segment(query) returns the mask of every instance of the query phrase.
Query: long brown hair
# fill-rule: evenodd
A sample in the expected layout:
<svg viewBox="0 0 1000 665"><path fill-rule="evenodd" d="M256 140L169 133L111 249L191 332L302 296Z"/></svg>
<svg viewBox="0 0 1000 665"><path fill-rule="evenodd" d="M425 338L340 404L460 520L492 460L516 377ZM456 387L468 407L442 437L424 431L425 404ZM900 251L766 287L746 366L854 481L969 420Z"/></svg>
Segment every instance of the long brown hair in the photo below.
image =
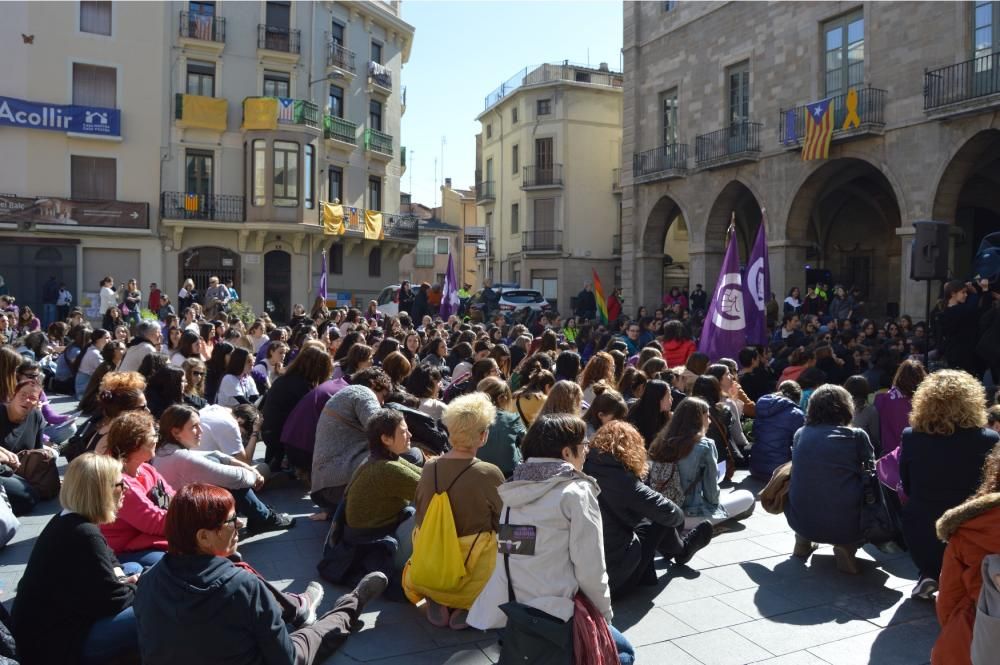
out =
<svg viewBox="0 0 1000 665"><path fill-rule="evenodd" d="M709 404L704 400L697 397L687 397L675 409L667 426L660 431L650 446L649 455L651 460L661 463L675 463L688 456L696 444L702 439L701 433L704 426L704 416L709 413Z"/></svg>
<svg viewBox="0 0 1000 665"><path fill-rule="evenodd" d="M616 385L615 376L615 365L614 358L608 353L602 351L597 353L589 360L582 373L579 381L581 389L585 389L592 384L597 382L603 380L609 385Z"/></svg>

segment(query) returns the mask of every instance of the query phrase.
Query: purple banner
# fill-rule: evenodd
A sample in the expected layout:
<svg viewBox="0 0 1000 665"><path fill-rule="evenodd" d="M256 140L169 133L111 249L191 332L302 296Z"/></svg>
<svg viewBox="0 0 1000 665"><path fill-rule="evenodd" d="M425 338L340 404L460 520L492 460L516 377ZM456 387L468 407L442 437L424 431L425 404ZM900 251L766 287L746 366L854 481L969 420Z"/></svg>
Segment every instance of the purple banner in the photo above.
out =
<svg viewBox="0 0 1000 665"><path fill-rule="evenodd" d="M746 342L746 328L747 324L737 244L735 240L735 233L731 233L717 284L710 303L700 339L699 350L708 355L712 363L724 357L735 359Z"/></svg>
<svg viewBox="0 0 1000 665"><path fill-rule="evenodd" d="M439 311L440 316L443 320L447 320L450 316L457 313L460 302L459 298L453 259L453 255L449 252L449 257L447 270L443 287L442 298Z"/></svg>
<svg viewBox="0 0 1000 665"><path fill-rule="evenodd" d="M766 236L766 215L762 209L762 218L756 239L747 262L743 283L743 299L746 310L746 342L752 345L765 345L768 341L766 321L766 303L770 294L769 263Z"/></svg>

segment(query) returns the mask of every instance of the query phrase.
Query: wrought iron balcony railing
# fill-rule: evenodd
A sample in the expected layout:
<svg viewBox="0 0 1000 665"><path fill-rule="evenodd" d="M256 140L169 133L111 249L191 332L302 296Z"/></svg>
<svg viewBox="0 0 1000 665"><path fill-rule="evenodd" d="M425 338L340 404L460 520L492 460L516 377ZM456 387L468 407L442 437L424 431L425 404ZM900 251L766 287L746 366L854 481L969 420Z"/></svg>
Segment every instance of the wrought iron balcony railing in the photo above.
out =
<svg viewBox="0 0 1000 665"><path fill-rule="evenodd" d="M476 184L476 194L477 202L495 200L494 181L483 181Z"/></svg>
<svg viewBox="0 0 1000 665"><path fill-rule="evenodd" d="M657 174L673 172L681 174L687 170L688 144L671 144L638 153L633 155L633 177L638 178Z"/></svg>
<svg viewBox="0 0 1000 665"><path fill-rule="evenodd" d="M924 72L924 109L929 110L977 99L1000 93L1000 53L994 53L951 65Z"/></svg>
<svg viewBox="0 0 1000 665"><path fill-rule="evenodd" d="M294 54L300 54L300 30L262 24L258 24L258 48Z"/></svg>
<svg viewBox="0 0 1000 665"><path fill-rule="evenodd" d="M245 219L244 208L244 197L236 195L215 195L197 194L182 192L161 192L160 213L162 219L188 219L212 221L241 222Z"/></svg>
<svg viewBox="0 0 1000 665"><path fill-rule="evenodd" d="M563 246L562 241L562 230L530 230L522 233L522 251L528 252L535 251L561 251Z"/></svg>
<svg viewBox="0 0 1000 665"><path fill-rule="evenodd" d="M855 111L857 115L858 127L845 127L845 120L851 118L849 92L831 98L830 104L833 115L833 137L852 131L862 130L881 129L885 124L884 113L887 91L871 87L855 88L857 99ZM808 104L788 109L779 110L779 141L785 145L796 145L804 141L807 129Z"/></svg>
<svg viewBox="0 0 1000 665"><path fill-rule="evenodd" d="M224 43L225 39L225 18L217 16L185 11L180 11L180 37Z"/></svg>
<svg viewBox="0 0 1000 665"><path fill-rule="evenodd" d="M330 139L334 139L339 141L356 145L357 135L357 125L345 119L327 114L324 114L324 137Z"/></svg>
<svg viewBox="0 0 1000 665"><path fill-rule="evenodd" d="M371 128L366 128L364 136L364 146L366 150L382 154L391 157L393 154L393 137Z"/></svg>
<svg viewBox="0 0 1000 665"><path fill-rule="evenodd" d="M554 187L563 185L562 164L550 164L542 167L536 166L527 166L523 167L523 173L522 188L535 187Z"/></svg>
<svg viewBox="0 0 1000 665"><path fill-rule="evenodd" d="M762 130L762 124L747 121L733 124L728 127L706 134L697 136L695 145L696 161L700 166L736 161L748 157L754 157L761 152L760 137Z"/></svg>
<svg viewBox="0 0 1000 665"><path fill-rule="evenodd" d="M328 53L327 64L329 66L338 68L352 73L356 73L356 57L354 52L335 42L331 42Z"/></svg>

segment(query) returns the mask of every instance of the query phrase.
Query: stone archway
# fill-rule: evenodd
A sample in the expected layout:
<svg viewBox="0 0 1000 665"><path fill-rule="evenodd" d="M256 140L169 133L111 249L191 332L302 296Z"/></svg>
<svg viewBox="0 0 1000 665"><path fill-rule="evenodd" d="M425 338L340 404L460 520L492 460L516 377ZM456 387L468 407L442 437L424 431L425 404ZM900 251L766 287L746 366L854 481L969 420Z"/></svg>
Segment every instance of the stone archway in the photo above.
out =
<svg viewBox="0 0 1000 665"><path fill-rule="evenodd" d="M735 215L735 231L741 262L746 259L762 219L760 199L745 182L734 180L726 184L716 197L710 209L704 228L704 234L700 239L700 243L693 243L690 259L692 279L699 282L703 280L705 290L711 293L718 278L727 242L727 231Z"/></svg>
<svg viewBox="0 0 1000 665"><path fill-rule="evenodd" d="M873 164L857 158L843 158L829 161L812 172L799 187L792 201L785 227L787 243L782 252L783 290L807 286L806 270L829 270L831 283L860 289L866 315L879 318L900 313L902 246L896 232L901 225L901 208L896 191L889 177Z"/></svg>
<svg viewBox="0 0 1000 665"><path fill-rule="evenodd" d="M690 270L687 262L689 237L687 231L689 226L681 205L673 197L664 195L660 198L650 211L643 227L639 246L635 256L635 279L637 303L651 307L659 306L668 278L679 283L681 271L686 276Z"/></svg>
<svg viewBox="0 0 1000 665"><path fill-rule="evenodd" d="M1000 130L992 129L976 133L961 146L947 163L940 176L932 207L933 219L954 224L962 231L952 237L952 273L958 278L965 278L970 274L972 261L984 237L989 234L1000 231L1000 200L996 195L1000 182Z"/></svg>

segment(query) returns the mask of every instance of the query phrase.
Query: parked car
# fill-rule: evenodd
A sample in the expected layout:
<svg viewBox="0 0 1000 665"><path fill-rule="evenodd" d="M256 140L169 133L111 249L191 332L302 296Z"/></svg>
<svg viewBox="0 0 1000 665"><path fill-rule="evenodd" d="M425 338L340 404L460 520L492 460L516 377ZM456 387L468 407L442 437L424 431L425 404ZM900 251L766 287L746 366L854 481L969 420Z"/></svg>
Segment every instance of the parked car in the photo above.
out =
<svg viewBox="0 0 1000 665"><path fill-rule="evenodd" d="M496 288L499 298L498 309L505 314L510 314L521 309L528 308L534 311L547 311L551 309L551 305L538 290L517 288L504 289ZM483 291L481 290L471 297L469 306L470 310L482 311L483 307L482 295Z"/></svg>
<svg viewBox="0 0 1000 665"><path fill-rule="evenodd" d="M399 306L398 299L400 288L400 284L395 284L386 287L382 290L376 300L378 310L387 316L397 317L399 313Z"/></svg>

